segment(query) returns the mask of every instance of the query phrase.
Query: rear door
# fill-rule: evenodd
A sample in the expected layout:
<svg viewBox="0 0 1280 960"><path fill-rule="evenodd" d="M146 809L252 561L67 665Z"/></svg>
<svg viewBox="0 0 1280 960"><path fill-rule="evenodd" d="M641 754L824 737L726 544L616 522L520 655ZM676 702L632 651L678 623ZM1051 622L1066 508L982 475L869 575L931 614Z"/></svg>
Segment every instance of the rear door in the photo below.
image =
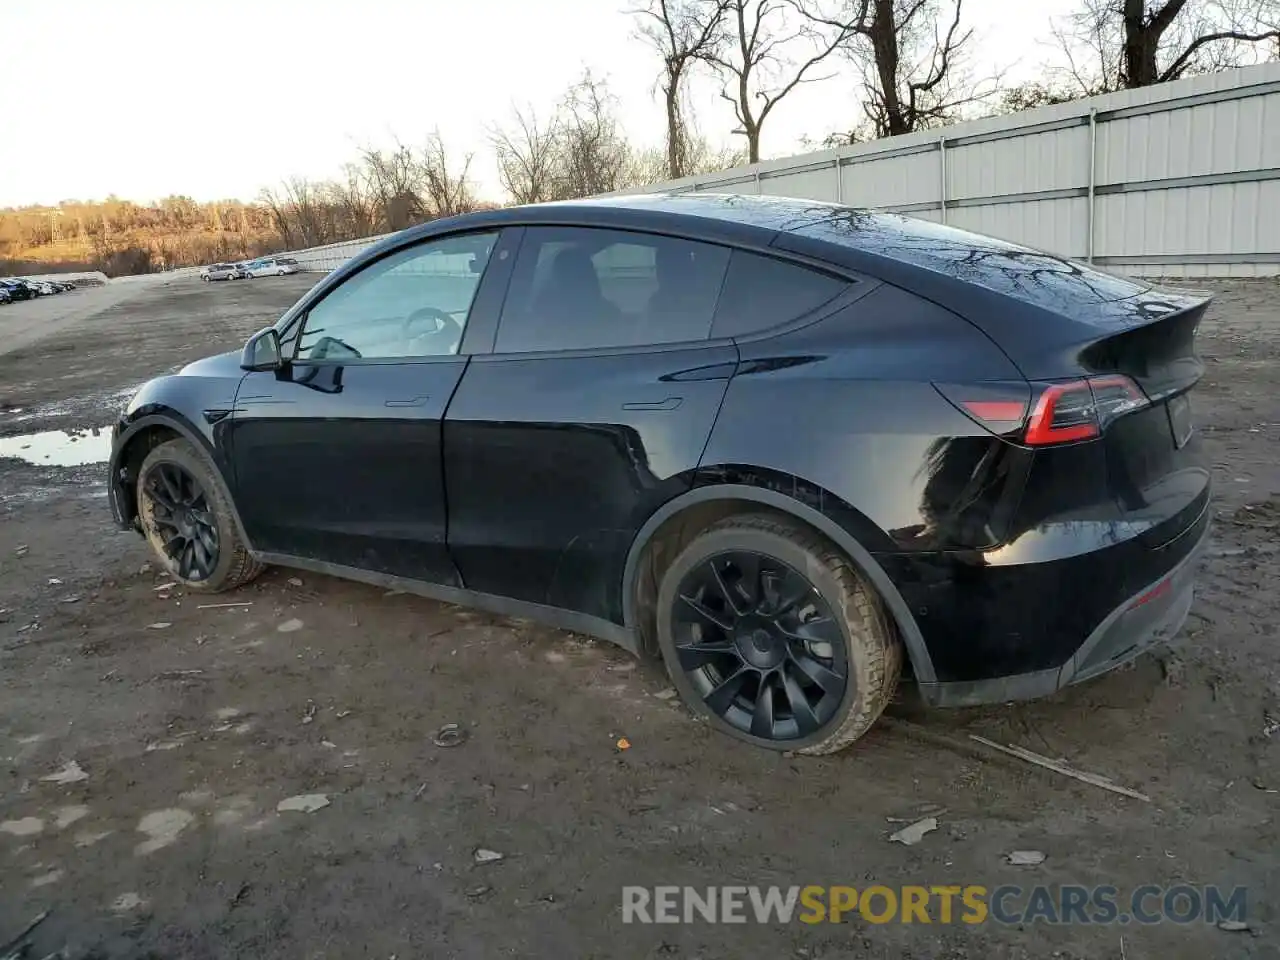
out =
<svg viewBox="0 0 1280 960"><path fill-rule="evenodd" d="M310 308L300 324L286 334L283 350L293 360L284 371L248 373L237 395L230 442L238 506L250 540L260 551L443 584L457 584L458 576L448 554L441 455L442 416L467 366L466 332L483 286L495 281L489 268L500 234L490 231L425 241L378 260L352 276Z"/></svg>
<svg viewBox="0 0 1280 960"><path fill-rule="evenodd" d="M626 552L640 526L659 505L689 488L738 358L732 341L707 339L730 256L726 248L657 235L590 228L530 227L525 230L491 354L476 353L449 409L444 430L450 549L468 589L566 608L621 622L620 584Z"/></svg>

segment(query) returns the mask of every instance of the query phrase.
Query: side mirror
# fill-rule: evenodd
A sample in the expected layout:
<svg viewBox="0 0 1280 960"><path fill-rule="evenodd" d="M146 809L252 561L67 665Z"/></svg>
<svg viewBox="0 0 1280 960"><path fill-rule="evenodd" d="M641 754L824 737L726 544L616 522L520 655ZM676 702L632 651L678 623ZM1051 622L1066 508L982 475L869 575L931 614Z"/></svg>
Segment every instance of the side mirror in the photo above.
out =
<svg viewBox="0 0 1280 960"><path fill-rule="evenodd" d="M240 366L249 371L271 371L281 369L284 365L279 334L275 327L267 327L252 336L244 345Z"/></svg>

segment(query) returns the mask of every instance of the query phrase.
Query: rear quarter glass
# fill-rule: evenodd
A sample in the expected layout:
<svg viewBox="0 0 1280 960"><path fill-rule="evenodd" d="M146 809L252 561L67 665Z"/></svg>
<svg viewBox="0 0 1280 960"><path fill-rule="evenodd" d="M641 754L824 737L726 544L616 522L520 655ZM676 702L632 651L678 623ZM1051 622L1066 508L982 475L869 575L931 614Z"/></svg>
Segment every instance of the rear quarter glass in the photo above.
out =
<svg viewBox="0 0 1280 960"><path fill-rule="evenodd" d="M737 250L733 253L717 306L711 332L712 339L750 335L787 323L812 311L829 302L849 287L851 281L778 259Z"/></svg>

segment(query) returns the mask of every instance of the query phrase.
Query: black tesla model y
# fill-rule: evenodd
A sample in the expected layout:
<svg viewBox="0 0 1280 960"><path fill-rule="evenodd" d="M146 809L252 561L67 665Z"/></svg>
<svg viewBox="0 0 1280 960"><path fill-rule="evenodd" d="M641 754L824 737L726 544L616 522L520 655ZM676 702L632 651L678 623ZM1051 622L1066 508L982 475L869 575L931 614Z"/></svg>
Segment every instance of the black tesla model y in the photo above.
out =
<svg viewBox="0 0 1280 960"><path fill-rule="evenodd" d="M1193 342L1209 298L1152 287L1033 250L920 220L801 200L685 194L611 198L489 211L426 224L379 242L325 278L241 351L202 360L142 387L115 426L109 498L118 523L141 531L170 572L193 590L227 591L274 563L358 579L580 631L662 659L683 701L724 731L764 747L830 753L864 733L889 701L905 668L929 704L958 705L1036 697L1108 670L1178 631L1191 603L1194 563L1207 531L1210 477L1199 453L1188 394L1203 372Z"/></svg>

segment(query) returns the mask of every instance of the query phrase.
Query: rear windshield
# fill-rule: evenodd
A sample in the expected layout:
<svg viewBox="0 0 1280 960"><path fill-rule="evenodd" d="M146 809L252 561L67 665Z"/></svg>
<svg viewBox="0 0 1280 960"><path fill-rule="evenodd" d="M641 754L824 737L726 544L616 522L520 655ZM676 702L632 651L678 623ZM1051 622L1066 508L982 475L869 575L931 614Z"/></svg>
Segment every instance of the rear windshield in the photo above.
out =
<svg viewBox="0 0 1280 960"><path fill-rule="evenodd" d="M1102 271L1087 264L933 222L899 215L817 205L789 226L789 232L885 256L984 287L1059 313L1073 304L1113 302L1142 294L1151 287L1139 280Z"/></svg>

